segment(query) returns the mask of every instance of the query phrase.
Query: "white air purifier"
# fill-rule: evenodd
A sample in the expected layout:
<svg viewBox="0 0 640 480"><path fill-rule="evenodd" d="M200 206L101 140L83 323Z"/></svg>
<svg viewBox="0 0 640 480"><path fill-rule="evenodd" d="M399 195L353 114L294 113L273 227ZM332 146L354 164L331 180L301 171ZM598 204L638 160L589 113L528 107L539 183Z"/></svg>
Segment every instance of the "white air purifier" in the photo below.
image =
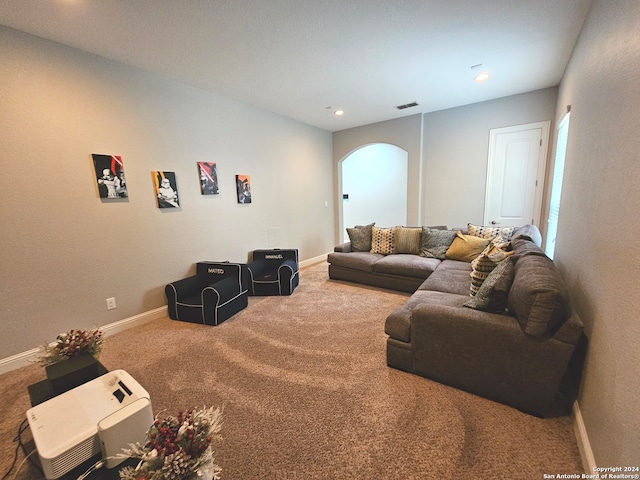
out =
<svg viewBox="0 0 640 480"><path fill-rule="evenodd" d="M146 434L154 421L151 404L148 398L139 398L98 422L98 434L104 459L106 459L106 468L113 468L125 461L126 457L118 458L118 455L123 453L123 449L130 449L130 444L137 443L144 444L146 440Z"/></svg>
<svg viewBox="0 0 640 480"><path fill-rule="evenodd" d="M146 432L153 422L148 392L124 370L114 370L27 410L27 417L45 476L49 480L59 478L84 462L103 452L103 448L113 454L120 452L120 448L144 439ZM107 467L113 467L122 461L121 460L107 460Z"/></svg>

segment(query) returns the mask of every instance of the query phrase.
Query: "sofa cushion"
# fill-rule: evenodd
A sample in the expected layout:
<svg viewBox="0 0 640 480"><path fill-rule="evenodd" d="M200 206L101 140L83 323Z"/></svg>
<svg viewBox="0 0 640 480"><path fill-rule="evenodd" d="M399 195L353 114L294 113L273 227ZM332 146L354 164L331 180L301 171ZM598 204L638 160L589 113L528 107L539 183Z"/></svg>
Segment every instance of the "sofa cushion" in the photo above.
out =
<svg viewBox="0 0 640 480"><path fill-rule="evenodd" d="M425 290L437 291L447 293L469 296L470 281L469 270L469 263L464 262L468 269L450 268L442 268L442 264L437 268L435 272L428 277L418 289L418 291Z"/></svg>
<svg viewBox="0 0 640 480"><path fill-rule="evenodd" d="M501 235L497 235L479 256L474 259L471 263L472 270L471 275L471 285L470 292L471 296L475 296L482 284L495 267L503 260L509 256L513 255L514 251L506 251L510 243L502 241Z"/></svg>
<svg viewBox="0 0 640 480"><path fill-rule="evenodd" d="M426 279L438 266L440 261L433 258L424 258L416 255L406 254L396 254L382 257L377 261L373 267L374 272Z"/></svg>
<svg viewBox="0 0 640 480"><path fill-rule="evenodd" d="M468 226L468 234L482 238L488 239L492 239L500 235L507 239L511 238L512 235L516 227L502 227L484 226L480 226L469 223Z"/></svg>
<svg viewBox="0 0 640 480"><path fill-rule="evenodd" d="M457 307L461 307L469 296L465 295L459 295L434 291L423 290L415 292L407 301L406 303L389 314L385 322L385 333L392 338L405 342L411 342L411 321L412 311L422 304L439 305Z"/></svg>
<svg viewBox="0 0 640 480"><path fill-rule="evenodd" d="M569 311L568 293L556 265L546 256L529 254L521 256L516 254L515 273L514 281L508 296L508 306L510 311L515 316L524 332L529 335L539 338L544 338L554 333L568 317Z"/></svg>
<svg viewBox="0 0 640 480"><path fill-rule="evenodd" d="M346 228L351 244L351 250L355 252L368 252L371 250L372 232L372 228L376 223L372 223L364 226L357 225L351 228Z"/></svg>
<svg viewBox="0 0 640 480"><path fill-rule="evenodd" d="M423 257L434 258L442 260L446 259L446 252L456 236L456 231L429 227L423 227L422 232L421 247L419 255Z"/></svg>
<svg viewBox="0 0 640 480"><path fill-rule="evenodd" d="M411 254L418 255L421 249L422 227L406 227L398 226L395 231L395 253L402 254Z"/></svg>
<svg viewBox="0 0 640 480"><path fill-rule="evenodd" d="M458 231L457 230L456 236L446 253L446 258L450 259L470 262L480 255L490 242L490 240L471 235L465 235Z"/></svg>
<svg viewBox="0 0 640 480"><path fill-rule="evenodd" d="M370 252L385 255L395 254L395 227L385 228L381 228L374 225L372 228L372 240Z"/></svg>
<svg viewBox="0 0 640 480"><path fill-rule="evenodd" d="M514 263L511 257L507 257L496 265L489 274L480 287L475 295L464 304L465 307L486 311L493 313L502 313L506 310L508 296L513 282L514 274Z"/></svg>
<svg viewBox="0 0 640 480"><path fill-rule="evenodd" d="M446 259L442 261L438 267L438 269L443 269L464 270L468 275L471 271L471 267L469 262L454 260L450 259Z"/></svg>
<svg viewBox="0 0 640 480"><path fill-rule="evenodd" d="M529 255L546 256L545 252L537 245L533 242L527 237L520 236L513 239L511 243L513 251L520 256Z"/></svg>
<svg viewBox="0 0 640 480"><path fill-rule="evenodd" d="M379 254L373 254L366 252L352 252L348 253L334 252L328 253L327 262L337 266L368 272L373 272L375 262L385 257Z"/></svg>

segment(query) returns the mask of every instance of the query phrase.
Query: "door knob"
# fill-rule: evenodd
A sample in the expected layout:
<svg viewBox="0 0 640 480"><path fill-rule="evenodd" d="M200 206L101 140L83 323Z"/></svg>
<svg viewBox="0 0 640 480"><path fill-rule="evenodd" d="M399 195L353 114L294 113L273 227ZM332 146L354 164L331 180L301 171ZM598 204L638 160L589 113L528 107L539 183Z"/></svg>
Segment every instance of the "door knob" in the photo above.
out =
<svg viewBox="0 0 640 480"><path fill-rule="evenodd" d="M493 225L496 225L500 223L498 222L497 222L494 220L495 221L491 221L492 226Z"/></svg>

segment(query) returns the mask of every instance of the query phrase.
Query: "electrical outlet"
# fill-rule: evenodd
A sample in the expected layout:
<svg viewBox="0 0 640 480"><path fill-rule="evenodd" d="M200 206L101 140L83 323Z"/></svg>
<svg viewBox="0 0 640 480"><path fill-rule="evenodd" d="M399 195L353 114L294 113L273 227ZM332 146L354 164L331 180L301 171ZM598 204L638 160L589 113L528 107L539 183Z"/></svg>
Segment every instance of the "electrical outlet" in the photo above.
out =
<svg viewBox="0 0 640 480"><path fill-rule="evenodd" d="M116 307L116 302L115 297L111 297L106 299L107 308L108 310L115 309Z"/></svg>

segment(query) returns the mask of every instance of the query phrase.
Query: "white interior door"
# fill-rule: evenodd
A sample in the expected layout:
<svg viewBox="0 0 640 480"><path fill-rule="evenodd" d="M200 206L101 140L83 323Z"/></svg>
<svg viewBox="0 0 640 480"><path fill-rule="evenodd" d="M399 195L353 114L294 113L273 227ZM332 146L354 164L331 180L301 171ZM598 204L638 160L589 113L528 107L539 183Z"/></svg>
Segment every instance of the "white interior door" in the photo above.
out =
<svg viewBox="0 0 640 480"><path fill-rule="evenodd" d="M549 133L549 122L536 123L490 130L490 139L484 219L484 225L519 226L530 223L539 225Z"/></svg>

